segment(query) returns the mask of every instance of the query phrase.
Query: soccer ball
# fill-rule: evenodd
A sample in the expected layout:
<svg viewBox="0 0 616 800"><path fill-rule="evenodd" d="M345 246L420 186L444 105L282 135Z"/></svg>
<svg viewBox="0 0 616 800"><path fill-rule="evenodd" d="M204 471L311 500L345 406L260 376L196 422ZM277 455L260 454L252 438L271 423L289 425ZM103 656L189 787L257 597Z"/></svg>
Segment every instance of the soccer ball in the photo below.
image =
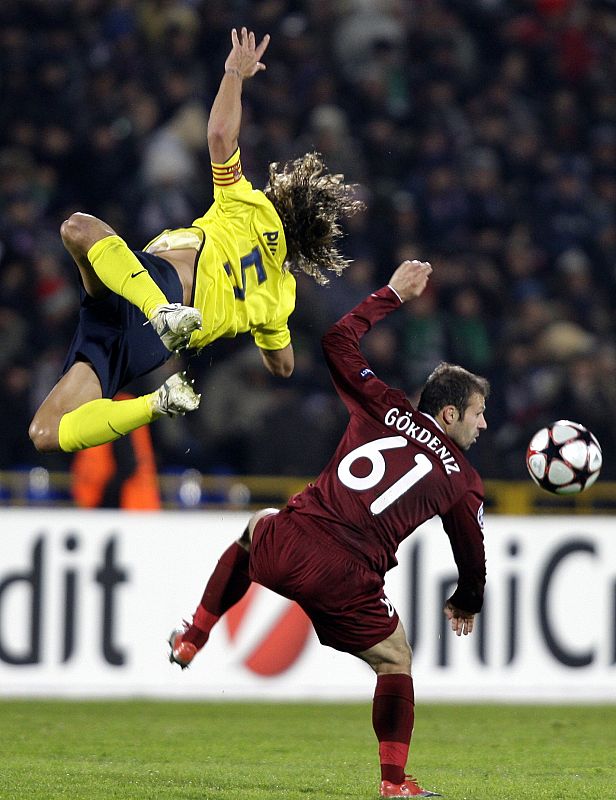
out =
<svg viewBox="0 0 616 800"><path fill-rule="evenodd" d="M598 478L602 465L602 452L598 441L594 435L581 424L567 420L559 420L539 430L531 439L526 454L526 464L532 479L542 488L555 494L572 494L581 492L590 487Z"/></svg>

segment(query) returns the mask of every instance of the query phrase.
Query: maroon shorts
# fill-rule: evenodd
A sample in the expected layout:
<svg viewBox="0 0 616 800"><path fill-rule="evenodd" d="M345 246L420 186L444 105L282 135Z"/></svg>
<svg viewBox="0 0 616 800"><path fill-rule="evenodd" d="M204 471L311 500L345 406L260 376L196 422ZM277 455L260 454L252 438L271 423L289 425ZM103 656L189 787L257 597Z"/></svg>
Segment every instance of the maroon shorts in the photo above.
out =
<svg viewBox="0 0 616 800"><path fill-rule="evenodd" d="M250 561L250 576L252 580L298 603L310 618L321 643L345 652L354 653L366 650L387 638L395 631L399 620L398 615L384 593L384 582L382 577L332 540L318 527L309 527L309 519L303 516L298 522L296 513L287 508L278 513L263 517L256 525L253 534Z"/></svg>

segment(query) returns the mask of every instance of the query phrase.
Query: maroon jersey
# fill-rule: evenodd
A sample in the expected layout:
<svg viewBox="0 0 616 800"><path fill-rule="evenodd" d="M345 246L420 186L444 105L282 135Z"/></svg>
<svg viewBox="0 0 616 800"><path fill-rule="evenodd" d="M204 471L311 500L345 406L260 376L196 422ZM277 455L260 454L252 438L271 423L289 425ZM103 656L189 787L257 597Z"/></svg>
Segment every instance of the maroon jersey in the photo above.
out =
<svg viewBox="0 0 616 800"><path fill-rule="evenodd" d="M397 564L396 551L400 542L431 517L438 515L449 538L459 573L458 588L450 600L455 606L472 613L481 609L485 579L485 555L483 541L483 487L480 477L457 446L443 431L433 418L415 409L402 391L390 387L374 375L360 350L360 338L378 321L402 304L394 290L386 286L368 297L333 326L323 338L323 348L336 390L350 413L349 424L331 460L314 483L289 500L288 507L297 512L296 521L317 525L341 545L359 557L381 575Z"/></svg>

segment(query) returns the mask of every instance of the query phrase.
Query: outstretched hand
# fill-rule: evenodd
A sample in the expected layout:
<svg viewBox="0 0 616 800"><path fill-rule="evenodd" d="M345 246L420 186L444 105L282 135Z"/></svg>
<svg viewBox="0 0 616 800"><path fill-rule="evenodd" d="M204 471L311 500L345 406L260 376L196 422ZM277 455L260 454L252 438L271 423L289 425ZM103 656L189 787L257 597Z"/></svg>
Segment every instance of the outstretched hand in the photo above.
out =
<svg viewBox="0 0 616 800"><path fill-rule="evenodd" d="M446 616L451 623L451 628L458 636L471 634L474 626L474 617L475 615L458 608L447 602L444 608L444 612Z"/></svg>
<svg viewBox="0 0 616 800"><path fill-rule="evenodd" d="M254 76L258 71L265 70L266 66L260 60L268 46L271 38L267 33L257 47L253 31L248 32L247 27L242 27L239 37L236 28L231 30L232 49L225 63L225 72L230 72L237 75L241 80Z"/></svg>
<svg viewBox="0 0 616 800"><path fill-rule="evenodd" d="M396 291L402 302L418 297L422 294L426 287L432 268L429 262L423 262L416 260L410 261L406 260L399 265L389 280L388 285Z"/></svg>

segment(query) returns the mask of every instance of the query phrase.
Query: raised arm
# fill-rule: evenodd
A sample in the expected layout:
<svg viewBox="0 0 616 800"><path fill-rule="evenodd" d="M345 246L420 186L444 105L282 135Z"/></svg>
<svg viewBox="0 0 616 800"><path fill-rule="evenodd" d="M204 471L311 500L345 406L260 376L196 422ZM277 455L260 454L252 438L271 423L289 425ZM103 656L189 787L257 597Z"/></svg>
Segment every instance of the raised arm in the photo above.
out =
<svg viewBox="0 0 616 800"><path fill-rule="evenodd" d="M260 61L270 41L269 35L264 36L260 44L256 47L255 34L242 27L239 38L236 29L231 30L232 49L225 63L225 71L217 94L211 109L208 124L208 144L211 162L221 164L227 161L237 148L242 116L241 98L243 81L260 71L266 69L265 65Z"/></svg>
<svg viewBox="0 0 616 800"><path fill-rule="evenodd" d="M337 392L349 410L358 404L366 407L372 402L379 402L389 387L375 376L360 349L360 340L375 324L398 308L405 302L421 295L427 284L432 268L428 262L405 261L395 271L386 286L373 293L331 327L322 338L322 346L328 367Z"/></svg>

